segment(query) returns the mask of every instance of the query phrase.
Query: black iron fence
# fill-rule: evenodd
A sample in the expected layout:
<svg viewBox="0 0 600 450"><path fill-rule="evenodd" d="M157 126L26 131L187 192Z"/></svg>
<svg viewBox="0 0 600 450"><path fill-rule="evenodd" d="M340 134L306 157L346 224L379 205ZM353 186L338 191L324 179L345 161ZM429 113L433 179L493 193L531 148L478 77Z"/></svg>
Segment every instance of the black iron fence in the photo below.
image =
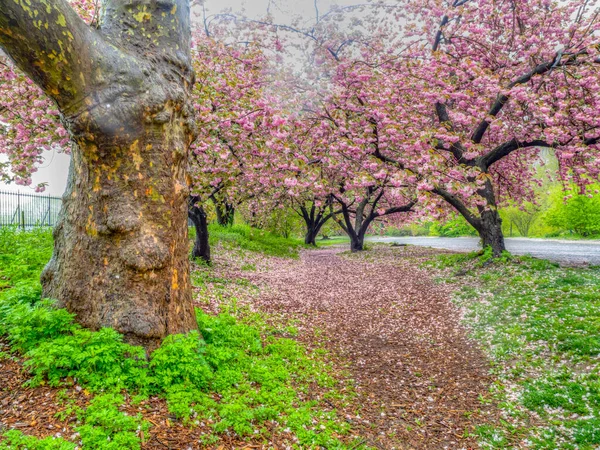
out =
<svg viewBox="0 0 600 450"><path fill-rule="evenodd" d="M0 227L7 226L16 226L23 229L27 229L39 226L55 226L61 205L61 198L43 195L27 194L16 192L10 192L0 191Z"/></svg>

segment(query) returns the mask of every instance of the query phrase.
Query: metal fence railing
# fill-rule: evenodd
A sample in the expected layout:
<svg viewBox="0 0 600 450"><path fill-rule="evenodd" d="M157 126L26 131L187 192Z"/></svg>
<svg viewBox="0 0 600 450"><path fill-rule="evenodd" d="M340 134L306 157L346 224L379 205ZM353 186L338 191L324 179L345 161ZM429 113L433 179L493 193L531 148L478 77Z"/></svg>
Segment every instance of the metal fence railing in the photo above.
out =
<svg viewBox="0 0 600 450"><path fill-rule="evenodd" d="M56 197L15 192L0 191L0 227L7 226L16 226L23 229L29 229L38 226L55 226L61 206L62 201L60 197Z"/></svg>

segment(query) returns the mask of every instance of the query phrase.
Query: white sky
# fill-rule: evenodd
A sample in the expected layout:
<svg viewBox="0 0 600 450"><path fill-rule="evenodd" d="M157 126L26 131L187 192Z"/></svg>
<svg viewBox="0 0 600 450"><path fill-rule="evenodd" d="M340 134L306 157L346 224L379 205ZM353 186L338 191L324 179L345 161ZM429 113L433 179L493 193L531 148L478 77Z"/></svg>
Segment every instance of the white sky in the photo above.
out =
<svg viewBox="0 0 600 450"><path fill-rule="evenodd" d="M247 16L251 18L259 18L264 17L268 9L277 23L287 23L289 19L300 15L305 16L308 23L315 20L315 0L205 0L207 14L212 14L227 10L234 12L242 11ZM45 193L54 196L61 196L66 186L69 161L68 155L52 151L44 155L44 162L37 172L32 176L33 186L44 182L48 184ZM317 0L317 5L321 15L330 10L332 6L345 6L363 2L354 0ZM27 192L32 192L34 188L12 185L7 185L0 182L0 190L5 190ZM0 162L7 159L0 154Z"/></svg>

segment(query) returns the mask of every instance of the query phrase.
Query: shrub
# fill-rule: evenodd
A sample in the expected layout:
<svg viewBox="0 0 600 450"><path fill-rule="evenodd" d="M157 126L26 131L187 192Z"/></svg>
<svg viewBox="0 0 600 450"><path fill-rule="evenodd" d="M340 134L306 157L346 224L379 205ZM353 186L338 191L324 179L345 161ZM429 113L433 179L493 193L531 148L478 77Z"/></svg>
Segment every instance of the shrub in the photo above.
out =
<svg viewBox="0 0 600 450"><path fill-rule="evenodd" d="M66 332L71 332L76 328L73 322L73 315L62 309L55 309L53 301L45 300L34 304L18 302L7 302L0 304L0 333L7 335L9 341L15 349L25 352L38 345L41 341L53 339Z"/></svg>
<svg viewBox="0 0 600 450"><path fill-rule="evenodd" d="M2 436L4 440L0 442L0 450L74 450L76 445L61 438L50 437L41 439L31 436L24 435L21 431L15 430L11 430L4 433Z"/></svg>
<svg viewBox="0 0 600 450"><path fill-rule="evenodd" d="M472 236L477 234L476 230L461 216L443 223L435 222L433 223L430 229L430 235L434 236L449 237Z"/></svg>

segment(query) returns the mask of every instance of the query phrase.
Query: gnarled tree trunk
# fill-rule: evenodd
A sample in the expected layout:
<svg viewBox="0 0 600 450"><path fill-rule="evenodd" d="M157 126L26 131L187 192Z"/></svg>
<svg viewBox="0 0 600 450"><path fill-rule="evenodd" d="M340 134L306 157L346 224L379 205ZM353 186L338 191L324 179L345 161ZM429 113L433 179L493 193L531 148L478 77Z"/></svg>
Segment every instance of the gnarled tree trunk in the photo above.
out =
<svg viewBox="0 0 600 450"><path fill-rule="evenodd" d="M0 44L22 70L28 73L57 104L74 143L68 182L58 223L54 232L55 243L54 254L42 274L43 296L59 300L57 304L76 314L76 321L89 328L111 327L124 334L128 341L153 348L168 334L186 332L196 327L190 287L187 230L187 188L185 179L188 150L194 138L192 110L189 103L189 91L193 83L189 50L190 42L189 3L184 0L104 0L98 29L88 27L64 0L20 2L0 0ZM29 12L36 10L38 21L50 26L35 27Z"/></svg>
<svg viewBox="0 0 600 450"><path fill-rule="evenodd" d="M316 247L316 239L317 233L314 232L314 229L310 228L306 232L304 241L305 245L311 245Z"/></svg>
<svg viewBox="0 0 600 450"><path fill-rule="evenodd" d="M192 251L192 258L199 258L207 263L211 262L209 238L208 225L206 213L201 205L198 204L195 196L190 196L190 203L188 211L188 216L194 225L196 233L194 245Z"/></svg>
<svg viewBox="0 0 600 450"><path fill-rule="evenodd" d="M486 200L486 206L479 206L480 219L475 227L478 232L482 242L483 248L490 246L494 257L499 257L506 250L502 226L502 220L498 211L494 190L491 181L487 180L483 187L476 192Z"/></svg>
<svg viewBox="0 0 600 450"><path fill-rule="evenodd" d="M493 255L496 257L501 256L506 249L505 245L504 236L502 230L502 220L497 210L490 210L482 213L481 223L481 227L477 230L480 236L484 248L488 246L492 248Z"/></svg>
<svg viewBox="0 0 600 450"><path fill-rule="evenodd" d="M335 197L341 208L343 220L341 220L334 214L334 219L346 233L350 239L350 244L351 252L358 252L364 250L364 240L368 229L372 222L379 217L404 212L410 212L416 203L416 200L409 201L406 205L387 208L382 212L377 209L378 204L385 194L385 187L370 187L366 189L365 194L361 201L357 204L355 212L351 212L350 205L341 198Z"/></svg>
<svg viewBox="0 0 600 450"><path fill-rule="evenodd" d="M351 252L356 252L363 251L364 249L364 237L365 237L364 233L351 233L349 234L351 247Z"/></svg>

